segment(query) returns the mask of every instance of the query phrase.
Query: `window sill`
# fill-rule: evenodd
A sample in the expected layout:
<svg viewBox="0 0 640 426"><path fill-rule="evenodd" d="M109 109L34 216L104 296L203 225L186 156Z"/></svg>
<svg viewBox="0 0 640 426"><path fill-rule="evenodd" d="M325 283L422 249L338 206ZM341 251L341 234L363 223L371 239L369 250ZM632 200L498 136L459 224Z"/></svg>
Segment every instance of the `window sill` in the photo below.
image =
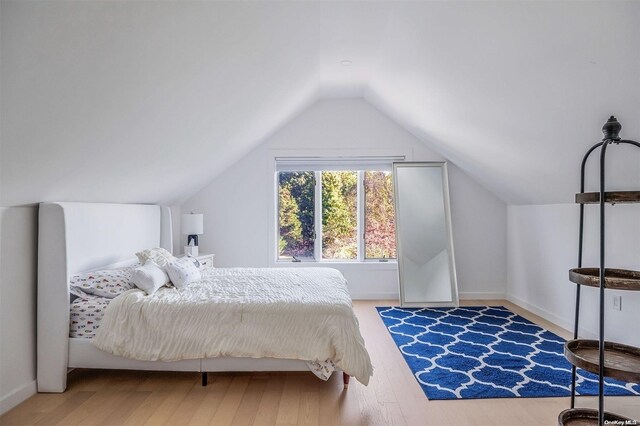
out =
<svg viewBox="0 0 640 426"><path fill-rule="evenodd" d="M382 262L371 261L363 262L355 261L351 262L331 261L324 261L320 262L314 261L303 261L299 262L285 261L275 261L271 266L278 267L325 267L337 269L341 271L360 270L365 271L380 271L382 270L397 271L398 267L397 261L393 260L394 261Z"/></svg>

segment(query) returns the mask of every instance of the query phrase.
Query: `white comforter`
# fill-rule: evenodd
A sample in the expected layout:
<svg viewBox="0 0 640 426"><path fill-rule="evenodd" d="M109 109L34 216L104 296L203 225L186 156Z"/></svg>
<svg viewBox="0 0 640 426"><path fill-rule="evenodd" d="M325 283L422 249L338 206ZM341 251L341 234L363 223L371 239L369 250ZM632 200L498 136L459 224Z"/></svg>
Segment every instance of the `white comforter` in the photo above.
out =
<svg viewBox="0 0 640 426"><path fill-rule="evenodd" d="M345 279L339 271L327 268L234 268L230 269L212 269L203 274L203 279L182 290L163 288L150 297L138 290L130 290L115 298L108 306L92 343L98 348L115 355L141 360L171 360L225 357L267 357L313 361L333 360L336 366L366 385L372 373L372 367L352 306Z"/></svg>

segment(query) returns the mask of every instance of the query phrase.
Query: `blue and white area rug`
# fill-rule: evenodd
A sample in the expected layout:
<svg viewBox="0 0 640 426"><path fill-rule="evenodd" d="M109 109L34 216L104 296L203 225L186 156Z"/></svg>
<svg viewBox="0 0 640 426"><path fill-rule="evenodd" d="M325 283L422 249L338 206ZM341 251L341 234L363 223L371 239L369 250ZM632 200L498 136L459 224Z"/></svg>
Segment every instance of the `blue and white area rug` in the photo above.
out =
<svg viewBox="0 0 640 426"><path fill-rule="evenodd" d="M417 308L377 307L378 312L428 399L432 400L525 397L558 397L570 395L571 365L563 356L563 347L565 340L553 333L538 326L503 307L483 307L437 308ZM597 395L598 389L597 375L578 369L577 395ZM640 385L605 379L605 395L640 395Z"/></svg>

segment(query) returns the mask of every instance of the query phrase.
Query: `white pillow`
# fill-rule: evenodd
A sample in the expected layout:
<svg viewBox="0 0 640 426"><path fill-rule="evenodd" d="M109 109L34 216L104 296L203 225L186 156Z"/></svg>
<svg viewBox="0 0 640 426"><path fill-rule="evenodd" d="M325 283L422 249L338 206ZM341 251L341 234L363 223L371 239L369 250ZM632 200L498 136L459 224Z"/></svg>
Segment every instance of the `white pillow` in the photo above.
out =
<svg viewBox="0 0 640 426"><path fill-rule="evenodd" d="M151 295L157 291L160 288L170 282L169 277L166 272L152 261L151 260L147 260L144 265L135 269L133 273L132 280L136 287L146 292L147 295Z"/></svg>
<svg viewBox="0 0 640 426"><path fill-rule="evenodd" d="M195 265L192 259L187 257L183 257L169 262L166 268L168 274L174 286L179 289L183 289L193 282L201 279L201 274L199 270Z"/></svg>
<svg viewBox="0 0 640 426"><path fill-rule="evenodd" d="M161 267L165 267L169 262L175 259L173 255L163 248L153 248L141 251L136 254L141 264L145 264L146 260L151 260L157 265Z"/></svg>

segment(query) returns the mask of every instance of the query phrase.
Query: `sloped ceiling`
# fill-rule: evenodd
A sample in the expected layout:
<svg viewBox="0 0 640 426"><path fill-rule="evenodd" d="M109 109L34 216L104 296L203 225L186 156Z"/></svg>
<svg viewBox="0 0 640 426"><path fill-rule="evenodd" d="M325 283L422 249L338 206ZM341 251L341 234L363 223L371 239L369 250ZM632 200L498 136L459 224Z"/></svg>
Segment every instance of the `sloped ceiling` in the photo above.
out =
<svg viewBox="0 0 640 426"><path fill-rule="evenodd" d="M1 2L1 95L0 206L21 205L47 200L180 203L320 97L363 97L510 204L570 202L577 186L580 158L590 145L600 139L600 127L610 114L616 114L623 124L623 136L640 140L640 2L256 2ZM620 167L612 168L614 184L621 188L640 181L640 154L620 148ZM342 59L352 60L352 66L341 66Z"/></svg>

